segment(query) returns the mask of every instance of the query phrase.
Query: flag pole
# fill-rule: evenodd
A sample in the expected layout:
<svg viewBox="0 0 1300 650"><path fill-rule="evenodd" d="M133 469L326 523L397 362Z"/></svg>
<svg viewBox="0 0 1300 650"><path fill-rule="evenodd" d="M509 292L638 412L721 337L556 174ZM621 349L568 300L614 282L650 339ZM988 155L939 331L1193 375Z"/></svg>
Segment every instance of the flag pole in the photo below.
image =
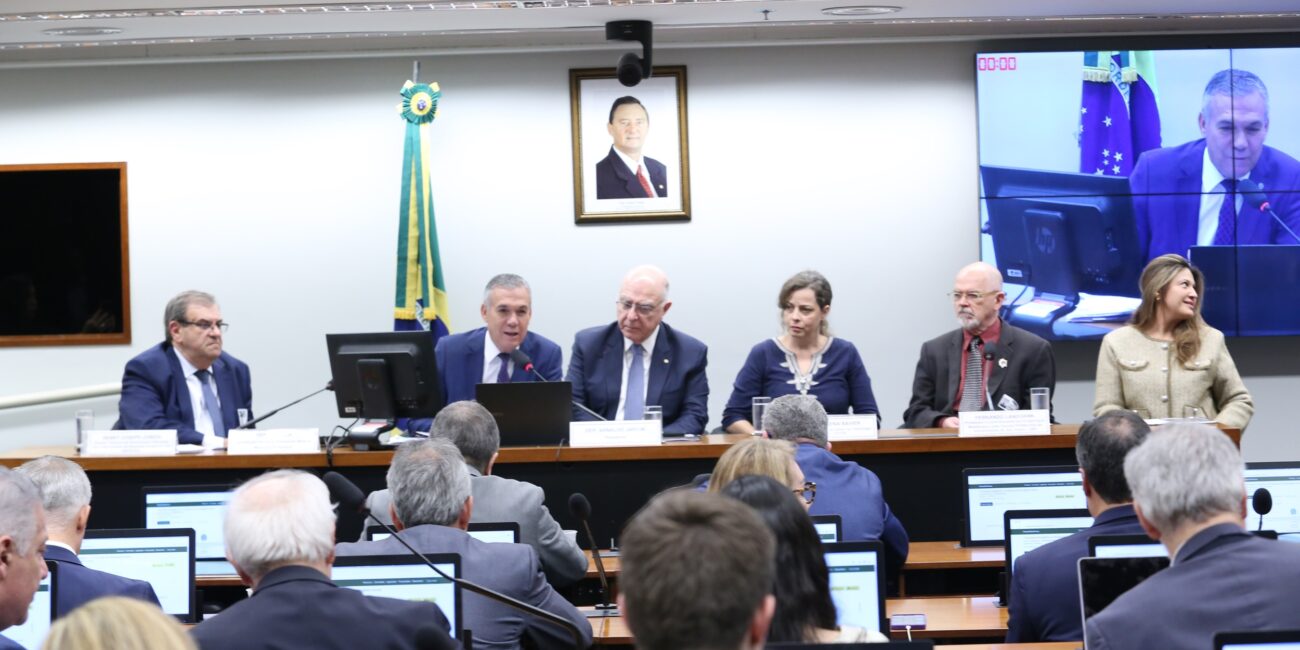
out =
<svg viewBox="0 0 1300 650"><path fill-rule="evenodd" d="M413 63L413 70L411 80L412 82L416 83L420 82L418 80L420 68L420 64L418 60L414 60Z"/></svg>

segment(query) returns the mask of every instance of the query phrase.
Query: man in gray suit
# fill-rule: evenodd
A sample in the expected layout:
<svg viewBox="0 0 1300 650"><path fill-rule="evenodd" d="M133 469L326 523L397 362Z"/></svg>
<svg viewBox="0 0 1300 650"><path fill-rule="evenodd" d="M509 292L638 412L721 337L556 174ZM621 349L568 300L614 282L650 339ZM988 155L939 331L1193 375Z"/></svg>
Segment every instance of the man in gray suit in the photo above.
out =
<svg viewBox="0 0 1300 650"><path fill-rule="evenodd" d="M442 409L432 423L430 435L450 440L462 454L469 469L474 508L470 522L514 522L520 525L520 542L532 546L536 551L548 581L559 588L580 580L586 573L588 560L573 538L566 535L544 504L544 491L537 485L491 475L500 445L499 430L494 418L482 405L473 401L454 402ZM389 524L393 523L389 517L391 498L388 488L370 494L366 504L374 515Z"/></svg>
<svg viewBox="0 0 1300 650"><path fill-rule="evenodd" d="M1243 528L1246 509L1242 459L1234 443L1219 430L1203 425L1178 424L1162 427L1125 458L1124 474L1132 490L1137 517L1149 536L1165 545L1173 564L1125 593L1086 623L1085 634L1088 650L1151 649L1173 650L1210 648L1216 632L1300 628L1300 608L1294 603L1300 595L1300 546L1253 536Z"/></svg>
<svg viewBox="0 0 1300 650"><path fill-rule="evenodd" d="M534 549L529 545L480 542L466 532L474 507L469 470L459 450L450 441L437 437L403 444L397 451L386 477L392 497L389 513L402 538L422 553L453 553L460 554L464 578L567 619L581 630L585 646L591 643L591 627L583 615L547 584ZM473 633L476 648L518 648L526 634L533 648L573 648L573 636L559 626L489 600L480 595L463 592L463 625ZM399 540L390 538L379 541L338 544L337 556L407 554Z"/></svg>

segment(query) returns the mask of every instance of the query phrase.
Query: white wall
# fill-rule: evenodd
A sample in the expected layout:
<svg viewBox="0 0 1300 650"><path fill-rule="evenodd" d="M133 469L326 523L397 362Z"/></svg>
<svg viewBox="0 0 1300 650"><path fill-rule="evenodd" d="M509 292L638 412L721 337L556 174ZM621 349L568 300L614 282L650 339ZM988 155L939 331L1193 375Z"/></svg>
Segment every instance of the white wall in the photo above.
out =
<svg viewBox="0 0 1300 650"><path fill-rule="evenodd" d="M481 285L495 272L524 274L534 286L534 328L567 349L576 329L612 320L618 279L626 268L645 261L662 264L673 280L671 323L711 344L711 424L717 423L734 375L750 345L779 331L775 294L783 278L807 266L824 271L836 288L832 327L862 350L887 427L901 422L921 341L955 326L944 294L956 269L978 256L973 44L664 50L656 62L687 65L693 203L691 224L574 226L567 69L612 64L609 52L425 58L424 78L441 82L444 97L435 127L434 200L455 330L477 327ZM252 365L256 409L265 411L317 388L329 377L323 333L390 329L403 124L394 108L411 67L409 58L259 63L246 62L0 71L0 163L124 160L129 162L133 345L0 350L0 395L118 380L125 360L160 339L162 304L180 289L201 288L217 294L228 322L227 349ZM1300 372L1295 339L1234 340L1232 346L1259 408L1245 442L1248 459L1296 458L1285 411ZM73 410L90 406L105 427L116 417L116 399L0 411L0 449L70 441ZM1097 343L1057 344L1061 379L1056 411L1065 422L1089 415ZM322 394L267 424L331 427L338 423L331 397Z"/></svg>

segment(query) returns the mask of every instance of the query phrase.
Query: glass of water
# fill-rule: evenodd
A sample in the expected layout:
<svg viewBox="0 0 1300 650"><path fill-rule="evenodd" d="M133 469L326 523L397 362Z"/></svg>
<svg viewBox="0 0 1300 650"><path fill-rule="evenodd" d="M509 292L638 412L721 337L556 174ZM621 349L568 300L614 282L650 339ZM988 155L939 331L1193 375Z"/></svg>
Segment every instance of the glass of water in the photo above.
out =
<svg viewBox="0 0 1300 650"><path fill-rule="evenodd" d="M1206 418L1202 409L1194 406L1184 406L1184 418L1189 420L1198 421L1204 421L1208 418Z"/></svg>
<svg viewBox="0 0 1300 650"><path fill-rule="evenodd" d="M90 409L84 409L75 411L76 437L76 441L77 449L80 450L83 444L85 432L94 429L94 412Z"/></svg>
<svg viewBox="0 0 1300 650"><path fill-rule="evenodd" d="M1050 389L1046 387L1034 387L1029 390L1030 400L1030 408L1033 410L1048 410L1050 407Z"/></svg>
<svg viewBox="0 0 1300 650"><path fill-rule="evenodd" d="M648 406L645 406L643 412L643 420L655 420L663 422L663 415L662 406L656 405L652 405Z"/></svg>
<svg viewBox="0 0 1300 650"><path fill-rule="evenodd" d="M761 396L752 398L752 416L751 420L756 434L763 432L763 421L766 410L772 401L772 397Z"/></svg>

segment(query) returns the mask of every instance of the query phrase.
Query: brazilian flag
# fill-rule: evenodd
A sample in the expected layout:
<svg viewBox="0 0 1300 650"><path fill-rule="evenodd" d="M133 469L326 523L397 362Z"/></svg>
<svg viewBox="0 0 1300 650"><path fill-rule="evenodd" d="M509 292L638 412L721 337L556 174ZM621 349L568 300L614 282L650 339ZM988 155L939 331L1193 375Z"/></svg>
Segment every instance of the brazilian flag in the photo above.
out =
<svg viewBox="0 0 1300 650"><path fill-rule="evenodd" d="M398 109L406 124L397 245L394 329L398 331L424 329L431 331L435 340L449 333L449 310L439 253L431 188L430 167L430 128L437 115L437 107L441 94L438 83L424 84L407 81L401 91L402 101Z"/></svg>

